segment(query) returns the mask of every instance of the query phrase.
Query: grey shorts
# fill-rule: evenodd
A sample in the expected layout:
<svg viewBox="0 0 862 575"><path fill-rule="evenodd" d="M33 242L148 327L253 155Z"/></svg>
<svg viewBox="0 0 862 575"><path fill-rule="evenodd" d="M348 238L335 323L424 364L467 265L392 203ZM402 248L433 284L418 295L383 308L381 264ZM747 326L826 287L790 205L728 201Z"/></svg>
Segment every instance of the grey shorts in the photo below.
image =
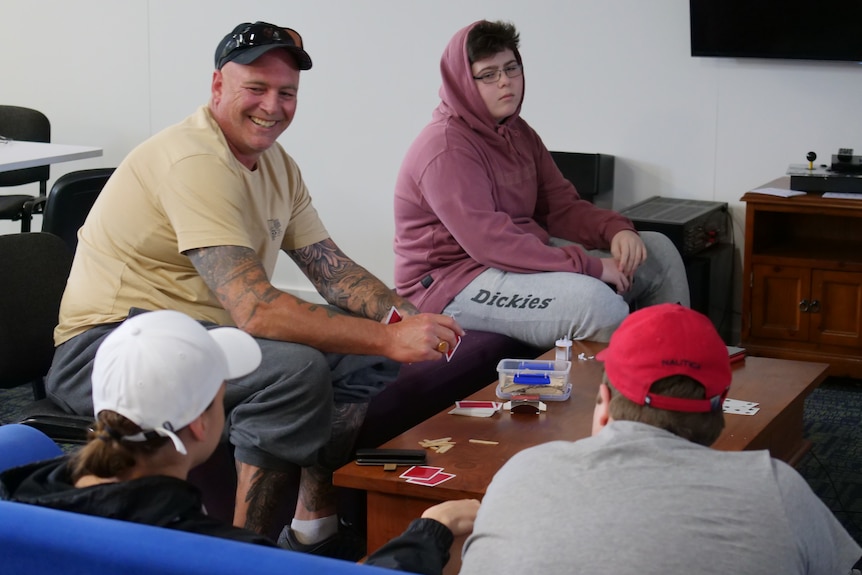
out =
<svg viewBox="0 0 862 575"><path fill-rule="evenodd" d="M239 461L267 469L288 470L292 465L309 466L315 464L318 452L330 439L334 403L366 403L397 377L400 364L384 357L325 353L301 344L257 338L263 357L260 367L250 375L227 382L225 405L227 416L225 431L227 438L235 448L235 456ZM94 327L58 346L46 382L47 397L68 412L85 415L93 415L90 379L94 357L99 345L119 324L109 324ZM202 322L208 327L216 326Z"/></svg>

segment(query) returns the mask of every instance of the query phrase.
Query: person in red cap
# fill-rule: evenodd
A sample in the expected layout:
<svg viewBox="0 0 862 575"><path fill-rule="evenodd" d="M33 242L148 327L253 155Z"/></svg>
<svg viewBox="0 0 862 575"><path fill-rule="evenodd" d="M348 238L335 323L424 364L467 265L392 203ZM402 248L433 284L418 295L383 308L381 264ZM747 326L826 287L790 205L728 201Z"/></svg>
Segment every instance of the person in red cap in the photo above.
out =
<svg viewBox="0 0 862 575"><path fill-rule="evenodd" d="M596 359L604 362L605 371L594 409L592 437L573 442L556 441L521 451L502 467L488 488L463 551L461 575L534 572L546 574L603 573L642 575L679 573L718 574L847 574L860 558L862 550L793 468L771 457L768 451L723 452L709 448L724 427L722 405L732 381L727 349L708 317L676 304L661 304L634 312L623 321L606 348Z"/></svg>

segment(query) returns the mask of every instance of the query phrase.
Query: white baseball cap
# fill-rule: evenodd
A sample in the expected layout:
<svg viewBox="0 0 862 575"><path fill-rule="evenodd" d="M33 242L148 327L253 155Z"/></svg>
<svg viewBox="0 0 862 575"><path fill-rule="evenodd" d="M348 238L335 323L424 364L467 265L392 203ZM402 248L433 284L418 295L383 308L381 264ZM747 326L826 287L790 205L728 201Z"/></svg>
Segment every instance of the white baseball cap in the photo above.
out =
<svg viewBox="0 0 862 575"><path fill-rule="evenodd" d="M237 328L221 327L208 330L199 323L183 313L169 310L159 310L136 315L126 320L105 338L96 353L92 375L92 393L94 412L97 416L103 410L115 411L141 427L143 433L123 437L124 441L146 441L152 432L170 438L178 452L186 454L186 448L175 432L183 428L200 416L212 402L225 380L237 378L253 372L261 363L261 351L253 337Z"/></svg>

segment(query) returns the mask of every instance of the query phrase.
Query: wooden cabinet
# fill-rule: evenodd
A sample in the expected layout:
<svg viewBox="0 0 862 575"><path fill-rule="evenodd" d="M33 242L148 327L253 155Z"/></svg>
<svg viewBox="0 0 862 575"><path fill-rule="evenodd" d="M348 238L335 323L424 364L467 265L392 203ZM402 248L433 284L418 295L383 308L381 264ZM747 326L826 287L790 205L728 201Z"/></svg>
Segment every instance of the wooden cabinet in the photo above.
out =
<svg viewBox="0 0 862 575"><path fill-rule="evenodd" d="M817 193L785 198L749 192L741 200L746 203L745 246L743 265L743 294L742 343L750 354L830 363L830 374L862 378L862 193L858 199L828 199ZM783 178L770 183L769 187L789 188L789 178Z"/></svg>

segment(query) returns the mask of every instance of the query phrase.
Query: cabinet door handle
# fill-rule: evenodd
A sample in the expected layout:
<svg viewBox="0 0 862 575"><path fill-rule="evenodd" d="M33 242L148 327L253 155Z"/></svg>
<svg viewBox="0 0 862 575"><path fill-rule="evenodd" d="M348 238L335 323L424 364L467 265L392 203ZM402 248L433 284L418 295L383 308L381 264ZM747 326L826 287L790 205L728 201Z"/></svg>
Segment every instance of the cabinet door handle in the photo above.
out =
<svg viewBox="0 0 862 575"><path fill-rule="evenodd" d="M809 311L812 313L819 313L820 311L820 304L819 300L813 300L810 304Z"/></svg>
<svg viewBox="0 0 862 575"><path fill-rule="evenodd" d="M799 309L804 313L809 311L810 305L807 299L804 299L799 302Z"/></svg>

